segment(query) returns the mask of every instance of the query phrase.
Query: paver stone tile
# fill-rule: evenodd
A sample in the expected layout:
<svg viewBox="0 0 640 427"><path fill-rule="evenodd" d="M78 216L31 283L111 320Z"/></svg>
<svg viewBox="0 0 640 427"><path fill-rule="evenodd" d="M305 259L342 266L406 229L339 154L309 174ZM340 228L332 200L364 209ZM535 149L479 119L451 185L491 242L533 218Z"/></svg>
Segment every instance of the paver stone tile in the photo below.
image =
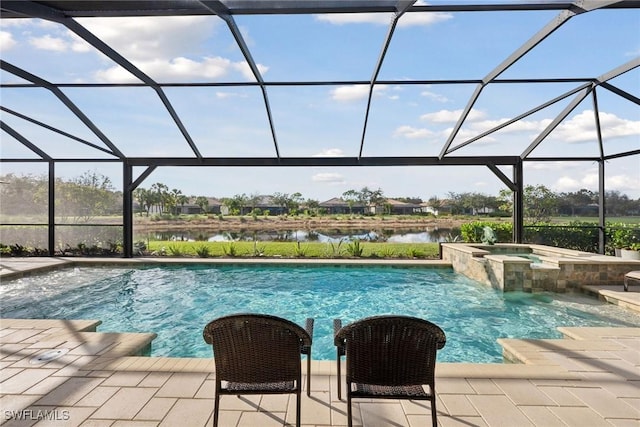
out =
<svg viewBox="0 0 640 427"><path fill-rule="evenodd" d="M528 426L535 427L529 420L506 396L494 395L484 396L486 395L470 395L468 398L486 422L493 427L511 427L515 426L522 427Z"/></svg>
<svg viewBox="0 0 640 427"><path fill-rule="evenodd" d="M194 397L207 377L207 373L174 373L157 392L157 397L166 397L189 398Z"/></svg>
<svg viewBox="0 0 640 427"><path fill-rule="evenodd" d="M148 388L121 388L116 394L103 405L93 414L92 418L116 419L133 419L138 412L143 408L155 393L156 389Z"/></svg>
<svg viewBox="0 0 640 427"><path fill-rule="evenodd" d="M393 425L407 425L406 416L399 403L388 403L378 400L374 403L360 402L360 411L363 424L368 427L380 426L378 427Z"/></svg>
<svg viewBox="0 0 640 427"><path fill-rule="evenodd" d="M527 380L513 379L495 379L494 381L516 405L553 405L556 403L535 386Z"/></svg>
<svg viewBox="0 0 640 427"><path fill-rule="evenodd" d="M38 402L39 405L73 405L94 389L100 385L103 379L99 378L87 378L79 377L77 378L71 378L42 397Z"/></svg>
<svg viewBox="0 0 640 427"><path fill-rule="evenodd" d="M136 386L147 376L147 372L133 372L126 371L122 372L114 372L109 378L105 379L103 385L108 386Z"/></svg>
<svg viewBox="0 0 640 427"><path fill-rule="evenodd" d="M81 406L93 406L97 407L102 405L112 397L119 389L119 387L109 387L101 385L92 390L88 394L78 401L76 405Z"/></svg>
<svg viewBox="0 0 640 427"><path fill-rule="evenodd" d="M592 409L605 418L636 418L640 419L640 409L632 407L621 399L618 399L612 394L606 390L581 388L582 389L571 389L570 392L586 403Z"/></svg>
<svg viewBox="0 0 640 427"><path fill-rule="evenodd" d="M156 398L154 397L141 409L135 417L136 420L146 420L161 421L177 401L177 398Z"/></svg>
<svg viewBox="0 0 640 427"><path fill-rule="evenodd" d="M25 369L9 378L0 384L0 392L4 394L17 394L22 393L40 382L54 373L54 370L46 369L36 369Z"/></svg>
<svg viewBox="0 0 640 427"><path fill-rule="evenodd" d="M604 426L610 427L611 424L590 408L584 407L553 407L548 409L552 412L566 424L570 426L606 427Z"/></svg>
<svg viewBox="0 0 640 427"><path fill-rule="evenodd" d="M547 408L543 406L519 406L520 411L522 411L536 426L553 427L566 427L566 425L555 415Z"/></svg>
<svg viewBox="0 0 640 427"><path fill-rule="evenodd" d="M169 411L165 418L160 424L160 426L172 427L179 426L187 426L192 427L205 426L213 411L213 401L205 399L179 399Z"/></svg>
<svg viewBox="0 0 640 427"><path fill-rule="evenodd" d="M285 412L242 412L237 427L254 427L258 426L263 427L282 427L285 422ZM223 425L221 421L219 425Z"/></svg>

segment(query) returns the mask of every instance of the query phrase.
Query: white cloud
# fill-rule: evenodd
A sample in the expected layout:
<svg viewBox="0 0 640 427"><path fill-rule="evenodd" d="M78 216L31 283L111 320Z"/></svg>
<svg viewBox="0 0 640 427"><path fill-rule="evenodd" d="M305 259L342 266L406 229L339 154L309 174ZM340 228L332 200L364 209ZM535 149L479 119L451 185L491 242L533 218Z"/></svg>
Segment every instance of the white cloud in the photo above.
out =
<svg viewBox="0 0 640 427"><path fill-rule="evenodd" d="M106 18L81 20L84 25L149 76L158 81L186 81L202 78L210 80L217 79L235 72L241 74L246 80L255 80L247 61L235 61L219 56L203 56L201 52L205 43L215 31L217 20L210 17L156 17L152 18ZM135 81L135 79L118 66L115 65L109 68L100 70L95 73L96 80L107 82L118 82ZM268 71L268 67L257 63L258 70L263 74Z"/></svg>
<svg viewBox="0 0 640 427"><path fill-rule="evenodd" d="M564 175L557 179L552 186L556 191L565 192L577 191L584 188L597 190L599 185L599 177L598 172L589 167L586 171L583 164L581 173L576 172L573 176ZM623 174L607 176L606 183L606 191L615 190L624 193L633 192L640 188L640 174Z"/></svg>
<svg viewBox="0 0 640 427"><path fill-rule="evenodd" d="M593 110L585 110L560 124L550 135L550 139L572 142L594 141L596 137L594 115ZM616 115L600 111L600 117L602 133L605 140L620 137L640 135L640 121L634 121L621 118ZM510 120L510 118L490 119L483 120L486 115L484 111L472 109L466 119L465 126L459 133L459 138L466 137L472 137L479 133L492 129ZM533 139L552 122L551 117L539 120L520 120L500 130L500 134L523 132L530 132ZM419 119L433 123L450 123L457 122L463 110L441 110L436 112L423 114Z"/></svg>
<svg viewBox="0 0 640 427"><path fill-rule="evenodd" d="M48 34L41 37L33 37L29 39L29 44L30 44L37 49L44 50L52 51L61 52L67 51L70 47L67 41L59 37L54 37Z"/></svg>
<svg viewBox="0 0 640 427"><path fill-rule="evenodd" d="M521 120L511 124L508 126L500 130L501 133L532 132L536 134L542 131L553 120L549 119L546 119L538 121L533 121ZM484 120L469 123L469 130L480 133L498 126L506 122L511 119L502 118L504 119L492 120Z"/></svg>
<svg viewBox="0 0 640 427"><path fill-rule="evenodd" d="M247 96L246 94L234 92L229 92L217 91L216 93L216 97L220 99L237 98L246 98Z"/></svg>
<svg viewBox="0 0 640 427"><path fill-rule="evenodd" d="M386 25L390 24L393 17L393 13L355 13L351 14L341 13L335 14L326 14L316 15L316 19L320 21L327 22L334 25L361 24ZM426 26L452 19L453 15L446 13L437 13L406 12L398 22L398 28L406 28L418 26Z"/></svg>
<svg viewBox="0 0 640 427"><path fill-rule="evenodd" d="M585 110L574 116L569 120L563 122L552 132L551 137L569 142L577 142L594 141L597 137L593 110ZM640 121L632 121L621 118L613 114L600 111L600 122L602 133L604 139L636 135L640 135Z"/></svg>
<svg viewBox="0 0 640 427"><path fill-rule="evenodd" d="M319 153L314 155L313 157L344 157L344 153L342 149L336 148L328 148L330 149L326 149Z"/></svg>
<svg viewBox="0 0 640 427"><path fill-rule="evenodd" d="M338 13L334 14L324 14L316 15L315 19L335 25L358 24L365 24L388 25L391 21L392 17L392 13L355 13L351 14L343 13Z"/></svg>
<svg viewBox="0 0 640 427"><path fill-rule="evenodd" d="M599 185L599 179L598 172L593 170L592 168L584 169L584 165L582 165L582 169L578 171L577 169L572 176L564 175L558 178L552 186L554 190L562 192L570 192L579 190L584 188L591 189L597 189ZM607 190L612 190L617 188L611 187L611 183L608 178L607 183Z"/></svg>
<svg viewBox="0 0 640 427"><path fill-rule="evenodd" d="M574 167L577 163L563 162L525 162L523 166L525 170L532 170L551 171L566 170L567 168Z"/></svg>
<svg viewBox="0 0 640 427"><path fill-rule="evenodd" d="M72 51L79 53L85 53L90 52L94 49L90 44L83 39L78 36L74 33L70 31L67 31L67 36L70 38L69 42Z"/></svg>
<svg viewBox="0 0 640 427"><path fill-rule="evenodd" d="M398 23L398 27L402 28L406 28L416 26L426 26L431 25L449 20L453 18L453 15L446 13L425 13L415 12L413 13L405 13L400 19Z"/></svg>
<svg viewBox="0 0 640 427"><path fill-rule="evenodd" d="M5 51L10 49L14 47L17 43L13 38L12 34L10 32L4 31L0 31L0 51Z"/></svg>
<svg viewBox="0 0 640 427"><path fill-rule="evenodd" d="M91 31L124 56L131 60L144 60L149 61L158 58L173 58L184 54L185 47L191 48L193 52L197 52L202 43L212 34L217 21L209 17L193 16L191 17L165 17L143 18L95 18L79 19L80 23L85 26Z"/></svg>
<svg viewBox="0 0 640 427"><path fill-rule="evenodd" d="M351 102L361 100L367 98L369 91L369 85L351 85L349 86L341 86L330 91L331 99L341 102ZM374 88L374 95L382 95L387 89L387 85L376 85Z"/></svg>
<svg viewBox="0 0 640 427"><path fill-rule="evenodd" d="M449 101L449 99L444 96L440 94L428 91L424 91L419 95L426 97L435 101L444 103Z"/></svg>
<svg viewBox="0 0 640 427"><path fill-rule="evenodd" d="M623 193L628 192L635 192L640 186L640 177L637 173L635 176L631 175L622 175L608 176L607 179L606 186L607 190L617 190Z"/></svg>
<svg viewBox="0 0 640 427"><path fill-rule="evenodd" d="M327 183L334 185L340 184L344 184L345 180L342 174L336 173L318 173L312 176L312 181L316 182L320 182Z"/></svg>
<svg viewBox="0 0 640 427"><path fill-rule="evenodd" d="M409 126L399 126L394 132L394 137L401 137L409 139L418 139L431 137L435 134L433 132L427 129L423 128L417 128Z"/></svg>
<svg viewBox="0 0 640 427"><path fill-rule="evenodd" d="M574 178L566 176L561 176L555 183L553 187L562 192L568 192L578 190L585 187L580 185L580 181Z"/></svg>
<svg viewBox="0 0 640 427"><path fill-rule="evenodd" d="M424 114L419 118L422 120L428 121L436 123L444 123L457 122L463 111L462 108L458 110L442 110L432 113L428 113ZM479 110L471 109L466 119L470 121L475 121L484 118L487 114L484 112Z"/></svg>

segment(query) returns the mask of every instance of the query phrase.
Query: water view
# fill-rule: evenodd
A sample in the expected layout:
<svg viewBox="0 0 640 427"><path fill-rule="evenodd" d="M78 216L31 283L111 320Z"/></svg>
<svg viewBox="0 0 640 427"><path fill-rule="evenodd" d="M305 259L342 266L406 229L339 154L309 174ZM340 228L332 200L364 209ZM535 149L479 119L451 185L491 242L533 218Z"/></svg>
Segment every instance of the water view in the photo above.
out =
<svg viewBox="0 0 640 427"><path fill-rule="evenodd" d="M326 243L331 242L336 243L342 240L353 240L358 239L366 241L401 243L427 243L449 241L460 234L460 228L424 228L420 229L374 231L370 230L343 230L339 229L301 230L238 231L208 232L204 230L178 230L156 231L144 233L136 233L135 240L196 241L272 241L295 242L317 242Z"/></svg>

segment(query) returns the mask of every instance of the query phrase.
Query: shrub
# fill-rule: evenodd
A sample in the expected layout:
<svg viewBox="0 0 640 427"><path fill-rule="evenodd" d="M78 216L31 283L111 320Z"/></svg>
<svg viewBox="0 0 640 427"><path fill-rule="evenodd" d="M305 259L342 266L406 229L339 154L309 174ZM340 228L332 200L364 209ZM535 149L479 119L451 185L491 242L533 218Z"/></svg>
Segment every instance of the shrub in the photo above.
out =
<svg viewBox="0 0 640 427"><path fill-rule="evenodd" d="M410 247L407 251L407 254L409 258L422 258L426 257L426 253L418 248L414 247Z"/></svg>
<svg viewBox="0 0 640 427"><path fill-rule="evenodd" d="M327 256L330 258L336 257L340 257L341 253L341 248L343 241L344 240L340 240L336 243L332 242L329 242L329 244L327 252Z"/></svg>
<svg viewBox="0 0 640 427"><path fill-rule="evenodd" d="M577 250L596 253L598 250L598 227L592 223L575 221L566 225L540 224L526 227L524 238L528 243L540 244Z"/></svg>
<svg viewBox="0 0 640 427"><path fill-rule="evenodd" d="M480 243L484 234L484 227L490 227L494 232L497 238L497 242L512 242L513 229L512 224L507 222L499 222L501 223L485 221L472 221L461 225L460 229L463 240L468 243Z"/></svg>
<svg viewBox="0 0 640 427"><path fill-rule="evenodd" d="M206 244L201 244L195 247L195 249L196 255L201 258L206 258L210 256L210 247Z"/></svg>
<svg viewBox="0 0 640 427"><path fill-rule="evenodd" d="M363 245L360 240L361 239L356 239L350 242L349 242L345 249L348 254L353 257L361 257L363 254L363 249L364 251Z"/></svg>
<svg viewBox="0 0 640 427"><path fill-rule="evenodd" d="M254 241L253 250L253 256L264 256L265 254L265 250L266 246L264 245L258 245L258 243L255 239Z"/></svg>
<svg viewBox="0 0 640 427"><path fill-rule="evenodd" d="M169 245L168 250L169 254L172 256L176 257L180 257L184 255L184 251L182 247L174 244L175 245Z"/></svg>
<svg viewBox="0 0 640 427"><path fill-rule="evenodd" d="M378 252L378 256L382 258L392 258L396 256L395 250L394 252L393 248L392 248L385 246Z"/></svg>
<svg viewBox="0 0 640 427"><path fill-rule="evenodd" d="M306 247L301 245L300 242L296 242L296 246L294 248L294 255L297 257L305 257L307 253L307 249Z"/></svg>
<svg viewBox="0 0 640 427"><path fill-rule="evenodd" d="M234 242L231 242L222 248L225 255L225 256L234 257L239 256L236 246Z"/></svg>

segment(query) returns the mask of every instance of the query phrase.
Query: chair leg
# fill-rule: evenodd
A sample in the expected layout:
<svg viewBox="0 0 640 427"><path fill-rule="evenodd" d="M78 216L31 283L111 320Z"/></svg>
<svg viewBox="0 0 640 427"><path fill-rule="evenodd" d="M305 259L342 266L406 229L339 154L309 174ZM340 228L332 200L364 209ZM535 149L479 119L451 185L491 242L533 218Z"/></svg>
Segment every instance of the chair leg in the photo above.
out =
<svg viewBox="0 0 640 427"><path fill-rule="evenodd" d="M350 390L351 388L349 384L346 385L348 385L347 396L347 409L348 427L352 427L353 426L352 413L352 400Z"/></svg>
<svg viewBox="0 0 640 427"><path fill-rule="evenodd" d="M338 400L342 400L341 397L341 368L340 353L338 350L337 355L337 384Z"/></svg>
<svg viewBox="0 0 640 427"><path fill-rule="evenodd" d="M299 389L296 395L296 400L297 398L296 405L296 427L300 427L301 423L301 392Z"/></svg>
<svg viewBox="0 0 640 427"><path fill-rule="evenodd" d="M436 398L435 391L432 387L431 390L431 409L432 423L432 427L437 427L437 417L436 402Z"/></svg>
<svg viewBox="0 0 640 427"><path fill-rule="evenodd" d="M218 425L219 411L219 406L220 396L218 392L218 390L217 389L215 393L214 404L214 412L213 423L213 427L217 427Z"/></svg>
<svg viewBox="0 0 640 427"><path fill-rule="evenodd" d="M311 382L311 355L310 351L307 357L307 396L310 396Z"/></svg>

